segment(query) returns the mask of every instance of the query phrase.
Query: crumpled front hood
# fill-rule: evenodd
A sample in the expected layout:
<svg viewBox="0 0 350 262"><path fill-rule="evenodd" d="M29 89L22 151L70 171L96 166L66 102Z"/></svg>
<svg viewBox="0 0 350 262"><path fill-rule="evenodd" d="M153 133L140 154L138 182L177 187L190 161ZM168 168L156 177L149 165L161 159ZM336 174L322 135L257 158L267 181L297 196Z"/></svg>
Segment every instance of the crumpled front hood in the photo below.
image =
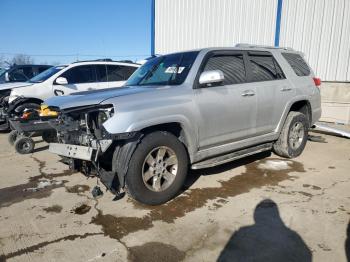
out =
<svg viewBox="0 0 350 262"><path fill-rule="evenodd" d="M17 88L33 85L32 83L26 82L16 82L14 83L4 83L0 84L0 90L4 90Z"/></svg>
<svg viewBox="0 0 350 262"><path fill-rule="evenodd" d="M147 92L152 90L154 88L146 87L137 87L131 86L129 87L116 88L79 92L65 96L58 96L50 98L44 101L44 104L53 107L57 107L62 110L74 107L78 107L99 104L108 99L115 97L130 95L138 93Z"/></svg>

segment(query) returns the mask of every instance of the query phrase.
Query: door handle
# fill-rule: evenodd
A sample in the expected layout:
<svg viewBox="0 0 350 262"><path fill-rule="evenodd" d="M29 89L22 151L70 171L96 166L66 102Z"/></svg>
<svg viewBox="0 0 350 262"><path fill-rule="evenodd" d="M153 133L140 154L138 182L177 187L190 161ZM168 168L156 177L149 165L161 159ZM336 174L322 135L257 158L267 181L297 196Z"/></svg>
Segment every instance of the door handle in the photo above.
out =
<svg viewBox="0 0 350 262"><path fill-rule="evenodd" d="M240 95L244 97L253 96L255 95L255 92L251 90L247 90L245 91Z"/></svg>
<svg viewBox="0 0 350 262"><path fill-rule="evenodd" d="M287 86L285 86L281 88L281 91L288 91L292 90L292 88Z"/></svg>
<svg viewBox="0 0 350 262"><path fill-rule="evenodd" d="M55 96L63 96L64 95L64 91L56 89L54 91Z"/></svg>

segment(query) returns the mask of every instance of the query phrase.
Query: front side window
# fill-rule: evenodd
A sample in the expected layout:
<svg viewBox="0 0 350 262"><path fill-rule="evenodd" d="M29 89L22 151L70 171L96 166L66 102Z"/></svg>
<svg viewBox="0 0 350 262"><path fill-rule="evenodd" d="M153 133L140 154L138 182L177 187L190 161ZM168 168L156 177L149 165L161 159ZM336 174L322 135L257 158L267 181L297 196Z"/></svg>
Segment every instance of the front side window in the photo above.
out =
<svg viewBox="0 0 350 262"><path fill-rule="evenodd" d="M70 69L63 73L61 76L66 78L68 82L68 84L75 84L92 83L96 82L96 75L95 71L94 66L90 65L84 65L82 66L77 66Z"/></svg>
<svg viewBox="0 0 350 262"><path fill-rule="evenodd" d="M283 56L287 61L292 68L296 75L301 76L306 76L310 75L310 69L306 62L304 60L299 54L291 53L282 53Z"/></svg>
<svg viewBox="0 0 350 262"><path fill-rule="evenodd" d="M23 68L19 68L15 69L9 73L8 78L9 76L9 81L12 82L24 82L28 80L28 79L24 72Z"/></svg>
<svg viewBox="0 0 350 262"><path fill-rule="evenodd" d="M205 66L203 71L217 70L221 70L224 74L224 85L228 85L242 83L246 81L246 73L244 64L243 55L228 55L216 55L209 58Z"/></svg>
<svg viewBox="0 0 350 262"><path fill-rule="evenodd" d="M29 82L34 83L40 83L45 81L52 76L65 68L67 66L56 66L48 69L37 75L29 80Z"/></svg>
<svg viewBox="0 0 350 262"><path fill-rule="evenodd" d="M192 52L187 52L167 55L154 58L150 60L145 64L135 71L129 79L125 85L135 85L139 86L150 85L177 85L182 84L185 80L198 54L197 50Z"/></svg>
<svg viewBox="0 0 350 262"><path fill-rule="evenodd" d="M252 72L252 81L268 81L280 79L283 79L284 77L283 73L281 69L275 60L271 55L249 55Z"/></svg>

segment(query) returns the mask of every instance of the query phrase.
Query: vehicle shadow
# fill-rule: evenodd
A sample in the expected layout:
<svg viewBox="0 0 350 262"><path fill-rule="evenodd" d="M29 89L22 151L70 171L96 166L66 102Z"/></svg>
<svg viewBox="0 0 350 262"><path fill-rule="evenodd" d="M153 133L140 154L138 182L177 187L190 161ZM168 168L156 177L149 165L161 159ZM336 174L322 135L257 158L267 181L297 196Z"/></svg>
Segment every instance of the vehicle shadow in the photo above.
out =
<svg viewBox="0 0 350 262"><path fill-rule="evenodd" d="M268 151L260 153L240 159L224 164L214 167L204 169L196 170L192 170L190 169L185 181L183 188L183 190L181 193L187 190L202 176L206 176L215 175L238 167L243 166L268 157L272 155L271 151Z"/></svg>
<svg viewBox="0 0 350 262"><path fill-rule="evenodd" d="M273 201L269 199L265 199L256 206L254 213L255 224L249 226L241 227L238 231L234 232L230 239L221 253L217 261L267 261L271 262L280 261L294 261L303 262L312 261L312 253L300 236L294 231L288 228L283 222L280 216L277 204Z"/></svg>
<svg viewBox="0 0 350 262"><path fill-rule="evenodd" d="M50 149L49 148L49 146L47 145L40 147L35 147L33 151L33 153L36 153Z"/></svg>
<svg viewBox="0 0 350 262"><path fill-rule="evenodd" d="M345 244L345 250L347 261L350 262L350 220L347 227L347 238Z"/></svg>

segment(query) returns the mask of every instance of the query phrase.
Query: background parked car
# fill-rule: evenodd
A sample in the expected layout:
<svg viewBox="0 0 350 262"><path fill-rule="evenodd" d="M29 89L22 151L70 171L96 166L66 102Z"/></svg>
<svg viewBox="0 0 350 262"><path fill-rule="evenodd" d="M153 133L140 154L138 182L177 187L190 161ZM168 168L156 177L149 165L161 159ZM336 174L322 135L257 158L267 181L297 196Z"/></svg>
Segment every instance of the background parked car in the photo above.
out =
<svg viewBox="0 0 350 262"><path fill-rule="evenodd" d="M53 66L49 65L15 65L8 69L1 69L0 72L0 83L15 82L25 82L44 71Z"/></svg>
<svg viewBox="0 0 350 262"><path fill-rule="evenodd" d="M25 109L39 109L41 104L44 100L54 96L66 95L77 92L100 89L121 87L130 76L140 65L131 62L119 61L113 61L109 59L105 60L83 61L77 62L67 65L63 65L52 67L24 83L16 84L12 83L0 85L0 130L5 130L9 128L8 119L10 116L21 115Z"/></svg>

